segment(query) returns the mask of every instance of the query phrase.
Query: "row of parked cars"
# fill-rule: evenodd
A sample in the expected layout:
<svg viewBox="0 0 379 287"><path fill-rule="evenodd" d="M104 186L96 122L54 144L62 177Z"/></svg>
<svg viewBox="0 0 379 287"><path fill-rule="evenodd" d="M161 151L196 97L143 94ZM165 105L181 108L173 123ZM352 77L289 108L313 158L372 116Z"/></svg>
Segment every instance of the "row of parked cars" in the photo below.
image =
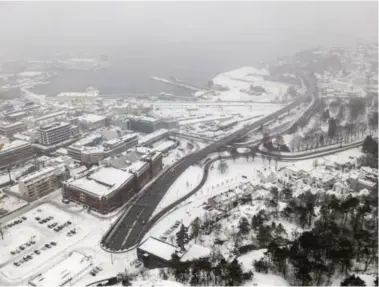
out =
<svg viewBox="0 0 379 287"><path fill-rule="evenodd" d="M102 268L98 266L96 267L90 271L90 273L92 276L96 276L98 272L99 272L103 269Z"/></svg>
<svg viewBox="0 0 379 287"><path fill-rule="evenodd" d="M61 231L63 229L68 226L72 224L72 222L70 221L66 221L66 222L62 224L57 226L55 224L52 228L51 226L52 229L54 226L54 231L57 232Z"/></svg>
<svg viewBox="0 0 379 287"><path fill-rule="evenodd" d="M38 255L40 255L41 251L39 250L33 250L35 251L31 253L27 255L26 255L21 259L19 261L12 263L17 267L26 262L33 259L33 256ZM44 247L41 248L41 250L46 250L52 248L52 247L57 245L57 243L53 241L52 242L45 244Z"/></svg>
<svg viewBox="0 0 379 287"><path fill-rule="evenodd" d="M168 236L176 229L179 227L180 223L180 221L176 221L169 229L165 231L165 232L162 236L161 235L159 239L165 241L166 241Z"/></svg>
<svg viewBox="0 0 379 287"><path fill-rule="evenodd" d="M24 216L22 217L20 218L22 219L18 219L14 221L13 221L10 223L4 226L5 229L12 227L21 223L26 220L28 219Z"/></svg>
<svg viewBox="0 0 379 287"><path fill-rule="evenodd" d="M27 248L37 243L33 240L31 240L21 245L15 250L10 252L12 254L10 255L14 255L18 254Z"/></svg>
<svg viewBox="0 0 379 287"><path fill-rule="evenodd" d="M35 219L39 224L43 224L48 222L53 219L55 218L52 216L48 216L50 217L47 217L43 219L42 219L39 217L35 217Z"/></svg>
<svg viewBox="0 0 379 287"><path fill-rule="evenodd" d="M67 233L67 237L68 235L69 237L75 235L76 233L76 229L75 228L71 230Z"/></svg>

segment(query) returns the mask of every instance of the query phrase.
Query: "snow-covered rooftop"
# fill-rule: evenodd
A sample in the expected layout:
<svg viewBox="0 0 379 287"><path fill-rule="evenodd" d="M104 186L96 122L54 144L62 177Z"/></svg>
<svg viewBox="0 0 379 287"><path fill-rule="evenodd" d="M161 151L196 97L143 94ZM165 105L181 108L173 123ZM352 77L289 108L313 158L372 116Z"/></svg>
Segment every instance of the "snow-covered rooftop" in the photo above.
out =
<svg viewBox="0 0 379 287"><path fill-rule="evenodd" d="M128 115L128 118L134 120L143 121L147 122L154 123L158 122L160 120L150 117L142 116Z"/></svg>
<svg viewBox="0 0 379 287"><path fill-rule="evenodd" d="M93 194L99 197L108 195L115 190L128 181L132 179L133 176L130 172L115 168L111 167L99 167L88 175L76 179L74 178L66 182L70 186L81 189L85 191Z"/></svg>
<svg viewBox="0 0 379 287"><path fill-rule="evenodd" d="M175 146L176 143L173 141L165 141L161 143L155 147L154 146L154 150L156 150L160 152L164 151L171 148Z"/></svg>
<svg viewBox="0 0 379 287"><path fill-rule="evenodd" d="M56 167L45 167L47 168L43 168L35 172L29 174L19 179L20 182L26 182L24 183L31 181L31 180L39 178L50 173L52 173L58 168Z"/></svg>
<svg viewBox="0 0 379 287"><path fill-rule="evenodd" d="M82 116L81 117L80 115L79 120L87 123L93 123L105 120L105 118L106 117L93 114L87 114Z"/></svg>
<svg viewBox="0 0 379 287"><path fill-rule="evenodd" d="M177 248L177 247L159 240L153 237L150 237L142 243L138 248L141 250L158 257L168 261L171 260L172 256L175 252Z"/></svg>
<svg viewBox="0 0 379 287"><path fill-rule="evenodd" d="M92 258L82 253L77 251L73 251L69 256L62 261L45 272L36 276L29 281L30 284L34 286L62 286L69 282L92 265Z"/></svg>
<svg viewBox="0 0 379 287"><path fill-rule="evenodd" d="M180 261L184 262L186 261L190 261L201 258L206 257L208 257L211 253L211 249L208 248L197 244L194 244L189 248L181 258Z"/></svg>
<svg viewBox="0 0 379 287"><path fill-rule="evenodd" d="M143 137L139 140L139 144L142 145L146 144L155 139L156 138L160 137L166 134L168 134L168 130L166 129L160 129Z"/></svg>

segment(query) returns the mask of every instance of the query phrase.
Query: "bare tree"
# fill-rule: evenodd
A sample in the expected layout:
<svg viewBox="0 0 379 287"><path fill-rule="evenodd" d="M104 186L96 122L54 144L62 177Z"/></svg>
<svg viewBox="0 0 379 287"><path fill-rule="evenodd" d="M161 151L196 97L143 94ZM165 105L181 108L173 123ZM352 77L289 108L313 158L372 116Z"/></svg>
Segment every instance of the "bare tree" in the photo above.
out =
<svg viewBox="0 0 379 287"><path fill-rule="evenodd" d="M221 174L225 174L228 169L228 165L226 161L224 160L220 160L218 167L218 169Z"/></svg>

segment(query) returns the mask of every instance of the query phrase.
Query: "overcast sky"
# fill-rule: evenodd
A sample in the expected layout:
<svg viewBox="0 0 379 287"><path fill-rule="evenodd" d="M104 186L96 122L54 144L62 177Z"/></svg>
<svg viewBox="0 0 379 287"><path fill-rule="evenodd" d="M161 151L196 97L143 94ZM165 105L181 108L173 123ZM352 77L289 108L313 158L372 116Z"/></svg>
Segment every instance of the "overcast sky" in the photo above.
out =
<svg viewBox="0 0 379 287"><path fill-rule="evenodd" d="M149 51L161 47L172 49L181 45L206 46L213 48L246 45L266 47L271 46L278 50L300 49L320 45L342 45L354 43L358 41L377 41L378 27L378 7L376 2L304 2L130 2L107 3L103 2L40 2L8 3L0 2L0 55L12 57L24 56L35 57L63 52L76 53L118 53L124 51Z"/></svg>

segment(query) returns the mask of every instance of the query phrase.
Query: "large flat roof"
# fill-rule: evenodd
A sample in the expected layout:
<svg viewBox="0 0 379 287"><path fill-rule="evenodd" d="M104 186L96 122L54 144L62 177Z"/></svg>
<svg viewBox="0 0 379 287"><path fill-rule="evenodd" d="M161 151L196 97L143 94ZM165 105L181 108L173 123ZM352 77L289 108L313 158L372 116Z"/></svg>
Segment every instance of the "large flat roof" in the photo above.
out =
<svg viewBox="0 0 379 287"><path fill-rule="evenodd" d="M50 269L43 273L36 276L28 282L34 286L62 286L66 284L92 265L92 258L84 254L77 251L73 251L69 256Z"/></svg>
<svg viewBox="0 0 379 287"><path fill-rule="evenodd" d="M161 136L168 133L168 130L163 128L151 133L146 135L141 138L140 137L139 143L140 145L144 145L145 144L152 140Z"/></svg>
<svg viewBox="0 0 379 287"><path fill-rule="evenodd" d="M93 114L87 114L82 116L81 117L80 115L79 120L82 121L89 123L99 122L100 121L105 120L105 117L103 116L101 116Z"/></svg>
<svg viewBox="0 0 379 287"><path fill-rule="evenodd" d="M91 193L99 197L105 196L109 194L118 188L125 183L133 178L133 176L130 172L115 168L111 167L100 167L88 175L77 179L70 180L66 183L69 185L83 190L84 191Z"/></svg>
<svg viewBox="0 0 379 287"><path fill-rule="evenodd" d="M163 259L167 261L170 261L177 248L177 247L159 240L153 237L150 237L142 243L138 248L143 251Z"/></svg>

